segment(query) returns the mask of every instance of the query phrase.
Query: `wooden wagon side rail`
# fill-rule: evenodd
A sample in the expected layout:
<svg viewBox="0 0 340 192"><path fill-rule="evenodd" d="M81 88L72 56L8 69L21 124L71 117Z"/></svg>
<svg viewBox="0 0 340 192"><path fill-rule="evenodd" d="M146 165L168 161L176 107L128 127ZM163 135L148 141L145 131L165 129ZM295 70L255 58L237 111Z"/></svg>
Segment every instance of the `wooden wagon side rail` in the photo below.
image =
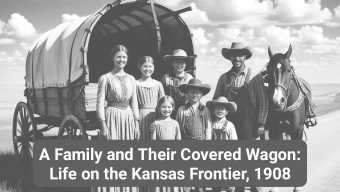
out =
<svg viewBox="0 0 340 192"><path fill-rule="evenodd" d="M73 114L82 120L86 119L86 112L85 103L86 103L84 95L84 84L81 77L81 80L80 80L67 87L60 88L56 87L51 87L40 89L27 89L26 92L27 102L29 106L33 109L33 113L39 115L43 117L52 117L56 119L60 118L60 119L66 115ZM55 120L50 122L55 125Z"/></svg>

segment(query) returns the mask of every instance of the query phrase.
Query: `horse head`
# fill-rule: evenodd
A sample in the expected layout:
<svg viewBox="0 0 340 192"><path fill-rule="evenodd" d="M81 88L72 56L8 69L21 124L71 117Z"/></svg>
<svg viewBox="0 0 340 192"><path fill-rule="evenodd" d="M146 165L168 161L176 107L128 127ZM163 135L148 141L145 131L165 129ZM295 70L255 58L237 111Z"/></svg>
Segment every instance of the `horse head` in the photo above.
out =
<svg viewBox="0 0 340 192"><path fill-rule="evenodd" d="M292 67L291 67L289 58L290 58L292 51L292 46L290 45L288 50L285 54L279 53L273 54L269 45L268 49L268 53L270 58L270 60L267 66L268 78L267 78L269 89L270 99L271 97L274 108L278 110L282 110L286 107L287 103L287 99L289 94L290 88L290 80L292 73Z"/></svg>

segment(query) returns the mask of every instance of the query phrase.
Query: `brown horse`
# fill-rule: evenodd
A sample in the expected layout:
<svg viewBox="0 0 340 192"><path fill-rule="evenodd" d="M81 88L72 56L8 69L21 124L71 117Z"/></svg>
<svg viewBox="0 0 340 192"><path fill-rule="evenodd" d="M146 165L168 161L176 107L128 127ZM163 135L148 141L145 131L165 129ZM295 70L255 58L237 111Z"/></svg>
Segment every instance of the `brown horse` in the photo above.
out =
<svg viewBox="0 0 340 192"><path fill-rule="evenodd" d="M304 123L306 119L306 112L308 105L306 101L307 97L306 91L305 93L302 87L306 87L310 89L309 85L303 80L299 78L295 75L293 67L290 64L290 58L292 51L292 46L290 45L288 50L285 54L279 53L273 54L269 46L268 51L270 60L267 66L267 75L265 78L268 85L269 111L270 111L267 119L266 128L269 129L269 135L270 139L280 139L284 132L288 134L291 139L302 139L304 130Z"/></svg>

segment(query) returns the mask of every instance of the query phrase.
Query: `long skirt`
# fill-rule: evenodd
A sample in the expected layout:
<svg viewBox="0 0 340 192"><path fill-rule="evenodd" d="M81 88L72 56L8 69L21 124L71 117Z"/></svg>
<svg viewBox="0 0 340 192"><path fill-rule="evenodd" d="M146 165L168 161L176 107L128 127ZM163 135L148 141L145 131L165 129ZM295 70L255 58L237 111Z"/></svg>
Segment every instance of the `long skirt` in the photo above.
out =
<svg viewBox="0 0 340 192"><path fill-rule="evenodd" d="M106 119L106 124L109 129L110 129L111 139L114 140L134 140L135 136L135 127L137 126L132 111L130 107L128 107L124 109L112 107L107 107L105 111ZM137 187L97 187L96 191L99 192L139 192L139 188Z"/></svg>

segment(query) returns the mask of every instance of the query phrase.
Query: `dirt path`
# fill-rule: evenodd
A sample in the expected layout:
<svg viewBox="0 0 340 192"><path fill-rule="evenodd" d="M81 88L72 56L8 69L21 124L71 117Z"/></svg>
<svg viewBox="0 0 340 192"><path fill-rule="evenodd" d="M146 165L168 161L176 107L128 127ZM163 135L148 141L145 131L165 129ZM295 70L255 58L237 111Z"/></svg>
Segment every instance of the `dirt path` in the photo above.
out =
<svg viewBox="0 0 340 192"><path fill-rule="evenodd" d="M307 130L307 140L308 156L307 160L308 164L307 183L303 188L303 192L336 192L336 191L340 192L340 110L326 115L319 118L319 123L317 126ZM280 191L283 192L293 191L293 188L280 188Z"/></svg>

